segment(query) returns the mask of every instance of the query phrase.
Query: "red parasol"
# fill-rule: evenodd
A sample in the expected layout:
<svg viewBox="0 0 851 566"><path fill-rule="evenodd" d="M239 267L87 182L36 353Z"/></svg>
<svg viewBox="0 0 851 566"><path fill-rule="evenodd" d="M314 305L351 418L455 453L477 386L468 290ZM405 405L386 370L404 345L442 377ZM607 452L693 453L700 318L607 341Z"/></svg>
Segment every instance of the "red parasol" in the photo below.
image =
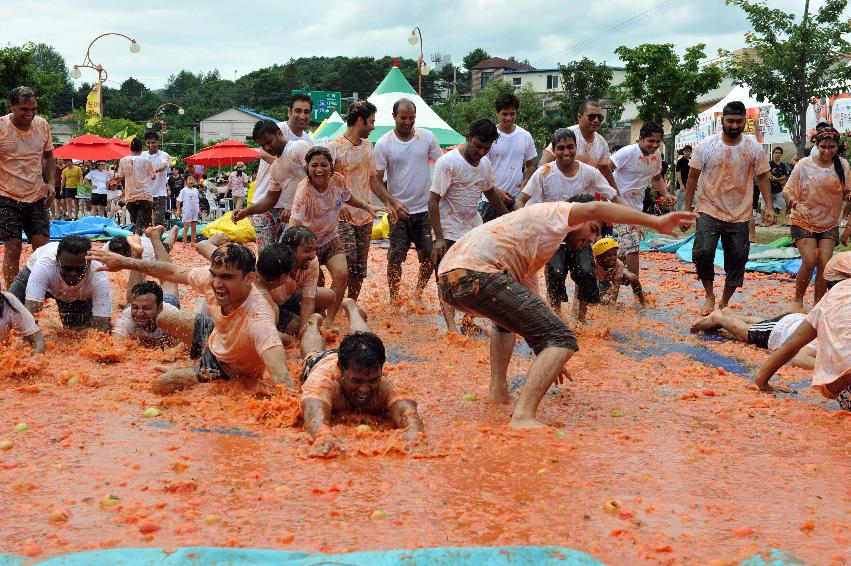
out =
<svg viewBox="0 0 851 566"><path fill-rule="evenodd" d="M68 143L60 147L54 149L53 153L55 157L65 159L90 160L117 160L123 157L130 155L129 145L125 146L116 145L109 140L92 134L86 134L71 139Z"/></svg>
<svg viewBox="0 0 851 566"><path fill-rule="evenodd" d="M130 147L130 142L125 140L121 138L110 138L106 141L113 144L114 145Z"/></svg>
<svg viewBox="0 0 851 566"><path fill-rule="evenodd" d="M206 148L194 155L188 157L184 159L185 163L191 165L197 165L209 167L214 166L232 166L239 162L246 163L260 159L260 151L251 148L244 143L232 140L228 140Z"/></svg>

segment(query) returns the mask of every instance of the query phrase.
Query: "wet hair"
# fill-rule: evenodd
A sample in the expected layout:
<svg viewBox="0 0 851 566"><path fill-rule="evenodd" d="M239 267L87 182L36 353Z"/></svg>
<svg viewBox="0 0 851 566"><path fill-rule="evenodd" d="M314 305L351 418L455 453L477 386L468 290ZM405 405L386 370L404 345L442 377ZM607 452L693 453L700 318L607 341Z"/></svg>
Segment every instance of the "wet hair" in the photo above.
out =
<svg viewBox="0 0 851 566"><path fill-rule="evenodd" d="M366 100L360 99L353 103L349 108L345 118L347 126L354 126L359 118L363 119L364 123L368 120L370 116L377 113L377 107L372 103Z"/></svg>
<svg viewBox="0 0 851 566"><path fill-rule="evenodd" d="M17 105L21 102L37 98L33 89L26 86L19 86L9 90L8 99L10 106Z"/></svg>
<svg viewBox="0 0 851 566"><path fill-rule="evenodd" d="M144 134L144 138L146 141L150 139L151 139L159 141L159 136L156 131L150 130Z"/></svg>
<svg viewBox="0 0 851 566"><path fill-rule="evenodd" d="M590 107L595 107L602 108L601 104L595 100L587 100L582 102L578 109L578 115L583 115L587 112Z"/></svg>
<svg viewBox="0 0 851 566"><path fill-rule="evenodd" d="M495 124L492 120L485 118L481 118L471 123L467 134L472 138L476 138L485 143L494 143L500 135Z"/></svg>
<svg viewBox="0 0 851 566"><path fill-rule="evenodd" d="M267 135L276 135L281 131L277 123L271 120L264 119L256 122L253 128L252 134L252 138L256 143L260 137Z"/></svg>
<svg viewBox="0 0 851 566"><path fill-rule="evenodd" d="M280 243L285 245L294 250L304 242L317 239L315 235L308 227L301 225L287 227L280 238Z"/></svg>
<svg viewBox="0 0 851 566"><path fill-rule="evenodd" d="M723 108L722 112L722 116L733 115L746 115L746 108L743 102L739 101L729 101Z"/></svg>
<svg viewBox="0 0 851 566"><path fill-rule="evenodd" d="M131 151L135 152L139 152L143 151L144 147L144 143L142 139L135 137L130 143L130 147Z"/></svg>
<svg viewBox="0 0 851 566"><path fill-rule="evenodd" d="M316 145L308 150L305 156L305 165L309 164L312 158L318 155L323 155L333 166L333 159L329 150L325 147Z"/></svg>
<svg viewBox="0 0 851 566"><path fill-rule="evenodd" d="M597 200L593 195L587 194L580 194L570 197L566 202L577 203L584 203L593 202Z"/></svg>
<svg viewBox="0 0 851 566"><path fill-rule="evenodd" d="M551 143L554 148L558 141L566 140L572 140L575 144L576 140L576 136L574 132L568 128L560 128L554 131L551 138Z"/></svg>
<svg viewBox="0 0 851 566"><path fill-rule="evenodd" d="M406 106L412 109L416 115L416 106L414 102L409 99L405 98L399 98L393 105L392 109L392 113L394 116L397 114L399 107Z"/></svg>
<svg viewBox="0 0 851 566"><path fill-rule="evenodd" d="M108 250L126 257L131 257L131 248L129 244L126 236L114 236L108 243Z"/></svg>
<svg viewBox="0 0 851 566"><path fill-rule="evenodd" d="M59 242L57 250L57 258L63 253L68 253L72 255L85 255L91 248L91 241L87 238L77 235L69 235L62 238Z"/></svg>
<svg viewBox="0 0 851 566"><path fill-rule="evenodd" d="M497 113L504 109L508 109L512 108L519 111L520 105L520 100L516 95L510 92L506 92L498 96L495 101L495 108Z"/></svg>
<svg viewBox="0 0 851 566"><path fill-rule="evenodd" d="M837 151L833 157L833 162L834 168L840 181L841 186L845 187L845 172L840 157L840 145L839 141L840 137L840 133L836 129L829 125L822 128L816 137L816 148L820 142L820 141L831 140L837 144Z"/></svg>
<svg viewBox="0 0 851 566"><path fill-rule="evenodd" d="M380 338L373 333L360 331L349 334L341 341L338 351L338 363L341 370L345 370L354 363L365 369L377 369L386 362L385 348Z"/></svg>
<svg viewBox="0 0 851 566"><path fill-rule="evenodd" d="M256 262L254 254L247 246L232 242L220 247L214 251L211 257L211 265L215 267L223 267L234 268L240 270L244 276L254 271L256 266Z"/></svg>
<svg viewBox="0 0 851 566"><path fill-rule="evenodd" d="M308 95L304 93L298 93L291 96L290 105L291 108L295 102L299 101L303 101L307 102L312 110L312 98Z"/></svg>
<svg viewBox="0 0 851 566"><path fill-rule="evenodd" d="M275 280L292 271L294 260L292 249L287 245L280 243L273 243L263 247L258 256L256 266L257 273L268 281Z"/></svg>
<svg viewBox="0 0 851 566"><path fill-rule="evenodd" d="M163 303L163 289L159 284L151 280L146 280L135 285L132 289L130 295L131 300L137 297L148 294L154 295L158 306Z"/></svg>
<svg viewBox="0 0 851 566"><path fill-rule="evenodd" d="M640 130L639 135L639 139L644 139L650 136L655 133L657 133L664 137L664 131L661 125L648 121L643 124Z"/></svg>

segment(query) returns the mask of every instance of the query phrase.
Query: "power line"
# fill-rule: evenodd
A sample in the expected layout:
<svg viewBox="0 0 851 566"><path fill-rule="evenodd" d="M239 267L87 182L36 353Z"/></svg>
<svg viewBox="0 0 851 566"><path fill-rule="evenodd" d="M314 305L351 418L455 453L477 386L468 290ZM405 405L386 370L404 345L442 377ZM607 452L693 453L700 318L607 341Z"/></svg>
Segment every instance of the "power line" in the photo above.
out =
<svg viewBox="0 0 851 566"><path fill-rule="evenodd" d="M542 63L558 57L570 51L583 47L627 26L637 21L650 14L663 9L673 4L676 0L664 0L651 8L617 24L587 39L572 45L566 49L558 53L535 62L536 66Z"/></svg>

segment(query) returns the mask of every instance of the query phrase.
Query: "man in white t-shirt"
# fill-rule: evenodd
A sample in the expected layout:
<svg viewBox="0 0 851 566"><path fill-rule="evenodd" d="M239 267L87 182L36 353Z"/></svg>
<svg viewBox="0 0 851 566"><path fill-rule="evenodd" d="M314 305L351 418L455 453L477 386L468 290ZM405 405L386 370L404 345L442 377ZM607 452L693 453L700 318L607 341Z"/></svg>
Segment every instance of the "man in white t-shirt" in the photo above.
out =
<svg viewBox="0 0 851 566"><path fill-rule="evenodd" d="M428 216L430 173L429 160L435 161L441 157L440 147L434 135L428 130L415 128L416 107L413 101L402 97L393 104L394 129L384 134L374 145L374 155L377 179L381 182L385 177L388 193L399 202L397 221L390 225L387 273L388 285L391 303L398 299L402 267L412 243L417 251L419 266L416 294L420 294L426 285L432 272L431 253L432 249L431 226Z"/></svg>
<svg viewBox="0 0 851 566"><path fill-rule="evenodd" d="M156 176L150 186L150 190L153 200L152 225L166 225L166 219L168 208L168 199L167 176L166 171L170 165L171 157L165 152L159 150L159 135L153 131L149 131L145 133L144 139L148 149L149 150L141 155L145 158L150 161Z"/></svg>
<svg viewBox="0 0 851 566"><path fill-rule="evenodd" d="M487 317L494 323L491 335L491 372L490 393L494 401L507 404L510 398L507 380L507 372L518 333L524 338L536 356L530 367L511 419L511 426L517 428L536 428L546 426L536 419L537 407L551 385L570 375L564 366L578 348L576 338L562 319L537 295L536 274L565 241L574 250L593 244L607 222L642 224L671 235L678 225L693 221L696 215L691 213L674 213L664 216L650 216L626 207L605 202L570 203L550 202L529 206L477 227L465 235L447 252L438 268L438 287L441 298L469 314Z"/></svg>
<svg viewBox="0 0 851 566"><path fill-rule="evenodd" d="M257 236L258 251L270 243L274 242L288 223L289 209L294 195L290 194L287 200L285 191L281 191L279 199L268 208L262 208L268 205L264 198L268 193L268 189L271 184L271 166L281 154L271 154L261 145L261 159L258 165L253 195L252 205L261 205L256 208L252 206L248 213ZM287 122L276 122L285 142L302 141L312 146L314 143L310 133L305 130L311 119L312 101L309 95L298 93L291 98ZM246 217L244 208L240 213L239 218Z"/></svg>
<svg viewBox="0 0 851 566"><path fill-rule="evenodd" d="M533 172L537 153L533 140L529 132L516 124L517 114L521 102L515 94L508 92L497 97L495 104L499 137L494 143L488 155L493 168L496 189L508 210L515 210L515 200L526 185ZM483 197L478 207L485 223L497 216Z"/></svg>
<svg viewBox="0 0 851 566"><path fill-rule="evenodd" d="M83 180L91 187L91 201L94 215L105 217L105 209L107 202L107 186L110 180L105 161L97 161L96 168L88 172Z"/></svg>
<svg viewBox="0 0 851 566"><path fill-rule="evenodd" d="M49 243L32 254L25 267L17 276L9 290L14 295L34 314L40 311L46 298L53 298L56 302L64 328L92 327L103 332L110 332L109 322L112 312L112 301L109 278L106 273L94 271L98 262L89 262L85 257L91 249L91 241L79 235L68 235L57 242Z"/></svg>
<svg viewBox="0 0 851 566"><path fill-rule="evenodd" d="M543 165L534 172L518 198L519 208L530 206L534 198L543 202L567 202L582 196L592 200L605 200L623 204L617 193L608 183L600 170L576 159L577 136L571 128L561 128L554 132L550 145L557 160ZM590 245L576 250L563 243L547 263L545 271L545 283L550 304L556 312L561 312L561 304L569 299L565 283L568 272L575 285L575 314L578 321L584 322L588 304L598 304L601 299L596 275L594 258Z"/></svg>
<svg viewBox="0 0 851 566"><path fill-rule="evenodd" d="M579 106L576 125L570 127L575 133L577 137L577 149L576 160L598 168L613 188L617 190L618 188L612 172L609 148L608 143L598 131L604 122L605 118L600 103L593 101L585 101ZM551 162L556 158L550 145L543 152L539 166Z"/></svg>
<svg viewBox="0 0 851 566"><path fill-rule="evenodd" d="M258 193L256 182L252 205L233 213L232 218L234 224L244 218L250 217L257 236L258 252L268 245L278 240L280 233L288 222L296 188L299 182L306 177L305 156L313 144L302 140L288 140L278 124L270 120L261 120L254 124L252 137L266 155L274 157L272 164L267 166L260 193Z"/></svg>
<svg viewBox="0 0 851 566"><path fill-rule="evenodd" d="M494 178L491 164L486 156L499 135L496 125L490 119L479 119L472 123L466 135L466 144L445 154L438 159L435 165L428 208L433 234L432 262L436 269L447 250L459 239L471 230L483 224L477 208L480 195L484 194L500 216L508 212L494 185ZM447 327L450 332L459 333L455 320L455 308L441 300L441 306Z"/></svg>
<svg viewBox="0 0 851 566"><path fill-rule="evenodd" d="M12 293L0 291L0 342L5 343L9 340L10 331L14 331L24 337L35 352L43 354L45 350L44 337L33 316Z"/></svg>
<svg viewBox="0 0 851 566"><path fill-rule="evenodd" d="M639 211L643 211L643 202L648 184L652 182L659 195L672 205L677 199L669 195L662 174L662 155L659 150L664 133L662 126L651 122L645 122L640 129L638 142L619 149L611 158L616 183L619 193L625 204ZM619 254L630 272L639 277L639 256L640 242L643 232L639 226L617 225L615 229L615 237L619 244Z"/></svg>

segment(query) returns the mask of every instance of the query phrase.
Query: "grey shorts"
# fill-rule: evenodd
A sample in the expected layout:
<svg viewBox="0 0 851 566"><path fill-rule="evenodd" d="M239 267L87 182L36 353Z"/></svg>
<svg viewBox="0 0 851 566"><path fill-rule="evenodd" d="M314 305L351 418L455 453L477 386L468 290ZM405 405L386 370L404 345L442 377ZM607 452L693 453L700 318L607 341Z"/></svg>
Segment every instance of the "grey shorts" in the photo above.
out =
<svg viewBox="0 0 851 566"><path fill-rule="evenodd" d="M794 242L800 239L815 239L817 242L823 239L832 239L837 246L839 243L839 228L835 227L831 229L820 232L812 232L796 225L790 225L790 234Z"/></svg>
<svg viewBox="0 0 851 566"><path fill-rule="evenodd" d="M338 234L346 254L349 277L353 279L365 279L367 275L367 270L369 250L371 241L372 227L371 223L359 226L352 225L346 222L340 222L338 226Z"/></svg>
<svg viewBox="0 0 851 566"><path fill-rule="evenodd" d="M300 312L302 293L298 291L292 295L283 303L278 305L279 311L279 316L277 328L281 332L286 332L286 328L295 317L300 316Z"/></svg>
<svg viewBox="0 0 851 566"><path fill-rule="evenodd" d="M536 354L549 347L558 347L577 351L578 347L576 337L559 316L536 294L505 273L485 273L463 269L455 269L438 277L438 285L441 297L447 303L470 314L482 316L494 322L497 331L516 333L523 337Z"/></svg>

